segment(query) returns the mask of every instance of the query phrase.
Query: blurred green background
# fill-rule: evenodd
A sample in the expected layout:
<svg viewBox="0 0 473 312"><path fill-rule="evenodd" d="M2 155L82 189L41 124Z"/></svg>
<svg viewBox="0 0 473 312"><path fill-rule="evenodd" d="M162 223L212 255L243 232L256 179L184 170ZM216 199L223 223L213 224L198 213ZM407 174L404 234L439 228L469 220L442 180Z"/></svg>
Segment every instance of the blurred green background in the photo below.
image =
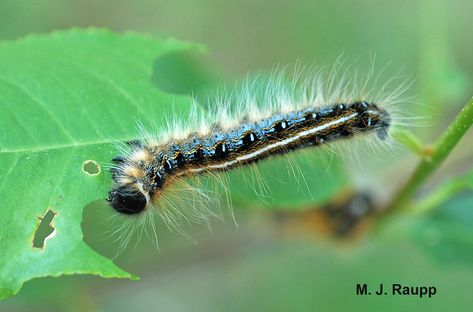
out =
<svg viewBox="0 0 473 312"><path fill-rule="evenodd" d="M279 225L268 213L257 210L237 211L238 228L227 218L227 223L213 222L211 234L205 227L195 226L190 232L199 245L165 229L159 231L161 253L157 253L148 238L116 259L118 264L141 277L140 281L108 280L87 276L75 276L39 279L28 282L17 296L0 303L1 311L119 311L142 310L175 311L308 311L329 310L396 311L411 308L423 311L468 310L473 304L473 192L464 190L435 207L428 215L396 217L385 221L372 232L344 241L328 238L317 231L299 223ZM332 64L342 54L344 59L367 61L374 52L378 69L389 63L386 75L402 73L414 81L407 94L414 96L422 115L428 117L429 125L414 130L427 142L432 141L448 124L473 94L473 18L473 2L469 0L379 1L319 1L245 0L241 1L61 0L1 0L0 5L0 40L9 40L33 33L42 33L73 27L105 27L119 32L129 30L202 43L208 47L208 55L198 57L201 67L206 69L210 76L230 80L242 78L250 71L269 71L277 64L292 64L298 59L303 64ZM400 283L411 286L436 286L438 294L433 298L401 297L364 297L355 295L355 283L383 284ZM470 131L444 166L423 189L423 195L471 169L472 149L468 144L473 138ZM113 256L113 248L100 238L100 228L86 210L84 218L90 228L85 240L102 253ZM403 162L405 174L417 161L412 155ZM402 176L386 177L386 184L393 180L402 181Z"/></svg>

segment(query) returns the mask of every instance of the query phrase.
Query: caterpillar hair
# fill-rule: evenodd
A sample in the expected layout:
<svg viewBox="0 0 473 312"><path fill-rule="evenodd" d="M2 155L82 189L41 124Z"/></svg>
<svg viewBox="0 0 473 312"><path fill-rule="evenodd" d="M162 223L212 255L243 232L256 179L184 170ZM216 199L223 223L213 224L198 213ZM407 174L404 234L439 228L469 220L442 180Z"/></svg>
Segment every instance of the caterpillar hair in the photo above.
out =
<svg viewBox="0 0 473 312"><path fill-rule="evenodd" d="M111 168L113 186L108 195L108 202L120 215L138 217L146 213L157 212L170 228L177 228L181 219L206 223L211 215L218 215L211 210L212 193L204 185L190 183L192 179L198 180L201 175L210 175L216 178L217 184L225 185L225 177L222 173L278 155L305 148L329 145L335 142L355 138L374 137L379 141L387 141L393 123L396 119L396 111L392 108L407 87L403 83L388 94L387 87L380 87L376 93L367 91L371 73L363 79L355 77L348 80L346 72L338 75L339 70L333 70L325 75L319 72L296 70L289 80L281 71L264 83L256 80L249 80L240 91L215 97L209 105L210 109L206 111L194 100L194 109L189 119L170 122L160 133L152 135L145 132L139 140L128 142L127 146L121 148L122 155L113 159L114 164Z"/></svg>

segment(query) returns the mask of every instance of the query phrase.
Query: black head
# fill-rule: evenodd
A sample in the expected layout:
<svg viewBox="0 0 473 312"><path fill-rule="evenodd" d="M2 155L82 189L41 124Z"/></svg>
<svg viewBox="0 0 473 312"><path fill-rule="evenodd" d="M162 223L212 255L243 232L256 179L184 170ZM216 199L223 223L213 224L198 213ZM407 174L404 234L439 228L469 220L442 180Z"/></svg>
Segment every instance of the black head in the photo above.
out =
<svg viewBox="0 0 473 312"><path fill-rule="evenodd" d="M120 213L131 215L132 214L137 214L141 212L145 209L147 202L146 198L141 191L130 188L130 186L121 186L111 191L110 190L107 200L114 209Z"/></svg>

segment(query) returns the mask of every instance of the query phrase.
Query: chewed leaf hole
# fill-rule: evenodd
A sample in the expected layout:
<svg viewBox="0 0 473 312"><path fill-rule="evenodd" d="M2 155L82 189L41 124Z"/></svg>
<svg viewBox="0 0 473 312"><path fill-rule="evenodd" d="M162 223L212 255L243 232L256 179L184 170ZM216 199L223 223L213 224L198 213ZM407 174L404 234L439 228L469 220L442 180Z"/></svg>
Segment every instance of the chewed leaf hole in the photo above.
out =
<svg viewBox="0 0 473 312"><path fill-rule="evenodd" d="M36 231L34 235L33 242L33 247L43 249L47 240L54 237L56 231L52 224L53 221L56 216L56 212L55 212L50 209L48 209L44 215L39 219L41 220Z"/></svg>
<svg viewBox="0 0 473 312"><path fill-rule="evenodd" d="M93 160L87 160L83 162L82 168L83 170L86 174L94 176L99 175L101 171L100 165L95 161Z"/></svg>

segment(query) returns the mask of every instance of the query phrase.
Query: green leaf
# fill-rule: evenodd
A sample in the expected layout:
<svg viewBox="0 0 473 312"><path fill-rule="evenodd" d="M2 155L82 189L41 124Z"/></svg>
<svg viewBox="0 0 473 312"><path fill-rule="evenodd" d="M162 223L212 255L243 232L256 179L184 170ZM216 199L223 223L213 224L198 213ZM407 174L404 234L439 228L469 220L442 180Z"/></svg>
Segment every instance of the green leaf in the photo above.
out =
<svg viewBox="0 0 473 312"><path fill-rule="evenodd" d="M409 241L415 244L420 250L424 250L431 258L440 264L450 268L454 265L468 267L473 261L473 210L469 208L473 206L473 191L467 190L444 202L436 209L420 215L414 215L408 214L387 220L379 230L378 234L382 241Z"/></svg>
<svg viewBox="0 0 473 312"><path fill-rule="evenodd" d="M160 76L159 72L152 73L154 63L162 55L189 50L200 50L197 46L171 39L165 40L129 33L121 35L102 30L78 30L26 37L17 41L0 43L0 193L2 197L0 204L0 299L17 293L25 281L38 277L68 274L94 274L106 277L134 277L115 266L112 261L96 253L83 242L81 229L82 209L88 202L105 198L110 184L110 177L104 167L116 153L112 145L116 140L132 139L136 133L136 120L146 125L162 123L170 106L176 113L186 115L190 107L188 97L169 95L158 89L151 79ZM45 224L37 231L41 218L48 211L52 224ZM42 230L51 235L43 246L38 236Z"/></svg>
<svg viewBox="0 0 473 312"><path fill-rule="evenodd" d="M473 190L473 170L469 170L471 171L466 174L461 176L457 176L450 179L444 182L439 186L429 192L425 197L418 201L411 207L409 212L415 214L423 214L427 213L432 210L439 209L441 205L453 198L459 193L468 190Z"/></svg>

